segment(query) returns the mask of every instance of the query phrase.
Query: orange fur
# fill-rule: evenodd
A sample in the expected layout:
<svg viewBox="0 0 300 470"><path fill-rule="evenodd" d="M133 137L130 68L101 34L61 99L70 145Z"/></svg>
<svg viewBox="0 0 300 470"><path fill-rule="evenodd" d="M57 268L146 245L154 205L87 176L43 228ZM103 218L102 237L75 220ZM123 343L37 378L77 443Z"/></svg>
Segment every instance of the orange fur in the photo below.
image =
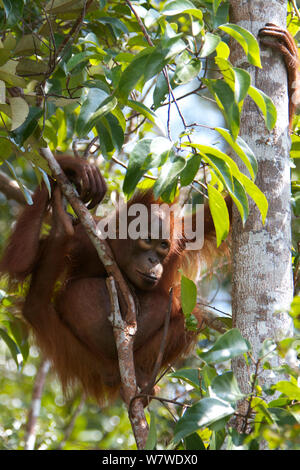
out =
<svg viewBox="0 0 300 470"><path fill-rule="evenodd" d="M107 318L110 312L110 304L105 282L105 270L94 248L80 224L71 227L69 216L62 210L60 192L55 190L51 202L53 214L52 228L49 236L40 243L39 239L43 218L47 214L48 200L47 189L43 186L34 194L34 205L26 207L18 221L0 265L0 271L21 279L31 273L30 288L24 303L23 314L32 327L38 344L45 356L50 359L65 391L71 388L76 384L80 384L88 395L93 397L101 404L113 400L121 387L116 350L111 326ZM208 209L206 209L206 239L203 249L199 252L185 252L185 240L174 238L175 232L179 229L178 218L172 218L170 251L163 261L163 275L156 287L146 292L133 285L134 293L139 305L137 321L138 326L134 344L134 358L138 385L142 390L146 387L151 377L161 343L165 317L168 307L170 286L174 288L173 302L167 339L161 366L164 367L188 351L196 338L195 333L186 331L180 301L180 275L178 270L182 269L191 278L196 279L200 266L204 258L209 264L216 256L213 223ZM112 246L117 263L121 263L122 259L126 253L131 252L134 257L135 243L129 240L107 240ZM148 208L154 201L150 192L136 195L129 203L137 202L146 204ZM57 279L63 280L62 286L57 290L53 299ZM197 313L199 324L201 323L201 314Z"/></svg>

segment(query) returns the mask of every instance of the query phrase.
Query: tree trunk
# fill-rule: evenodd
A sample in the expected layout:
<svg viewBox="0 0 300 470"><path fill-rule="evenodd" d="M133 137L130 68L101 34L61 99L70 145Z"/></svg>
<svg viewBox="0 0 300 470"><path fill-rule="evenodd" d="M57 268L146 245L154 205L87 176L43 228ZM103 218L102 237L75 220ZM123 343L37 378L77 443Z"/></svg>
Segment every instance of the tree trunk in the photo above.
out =
<svg viewBox="0 0 300 470"><path fill-rule="evenodd" d="M245 68L249 71L252 77L252 84L266 93L273 101L277 109L277 125L270 134L267 130L263 119L254 102L249 99L245 102L241 125L241 137L246 141L257 157L259 168L256 183L266 196L269 204L269 208L265 226L261 221L260 213L250 200L250 216L244 227L236 210L233 215L233 280L232 291L233 323L249 341L253 349L253 356L256 361L263 342L267 338L279 340L289 335L292 330L292 323L289 316L286 312L289 308L293 294L291 255L290 167L289 160L290 139L288 132L288 110L287 73L280 54L268 48L262 48L261 58L263 68L259 69L246 64L244 52L236 42L232 47L232 61L235 66ZM243 0L231 0L231 22L239 25L250 31L256 38L260 28L268 22L274 23L285 29L287 0L252 0L251 2ZM233 362L233 369L243 392L250 393L250 374L254 372L255 364L250 365L250 371L242 357ZM268 386L274 383L274 371L265 369L260 376L260 385ZM278 357L272 365L278 365Z"/></svg>

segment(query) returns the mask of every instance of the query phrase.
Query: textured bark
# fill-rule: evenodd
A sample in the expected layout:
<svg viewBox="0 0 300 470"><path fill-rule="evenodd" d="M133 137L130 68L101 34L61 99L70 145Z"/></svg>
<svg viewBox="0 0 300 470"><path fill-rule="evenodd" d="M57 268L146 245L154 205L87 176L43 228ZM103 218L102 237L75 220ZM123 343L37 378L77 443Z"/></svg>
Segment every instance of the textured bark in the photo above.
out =
<svg viewBox="0 0 300 470"><path fill-rule="evenodd" d="M266 223L262 224L259 211L250 200L250 215L244 228L235 209L233 216L233 290L233 323L250 342L252 346L255 360L265 338L278 340L290 334L292 330L291 318L284 311L288 310L293 294L291 256L290 168L289 161L290 138L288 132L288 110L287 73L280 54L270 49L261 47L262 70L246 64L245 55L239 45L232 43L232 61L235 66L244 68L251 73L253 85L262 90L271 97L277 109L278 116L276 126L270 134L266 128L262 117L254 102L249 99L245 103L241 126L241 136L253 150L258 160L259 168L256 183L266 196L269 204L269 208ZM256 38L258 31L269 21L285 28L287 0L231 0L231 22L240 25L253 33ZM240 358L233 363L233 368L242 391L250 393L249 381L252 370L247 368L244 359ZM259 382L268 386L275 381L273 371L263 371Z"/></svg>

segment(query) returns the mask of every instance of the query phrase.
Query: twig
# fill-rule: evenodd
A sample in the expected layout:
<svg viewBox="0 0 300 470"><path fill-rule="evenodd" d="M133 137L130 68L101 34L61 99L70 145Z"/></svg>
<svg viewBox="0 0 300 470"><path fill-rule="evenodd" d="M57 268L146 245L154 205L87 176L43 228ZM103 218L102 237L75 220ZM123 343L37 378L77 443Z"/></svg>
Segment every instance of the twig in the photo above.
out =
<svg viewBox="0 0 300 470"><path fill-rule="evenodd" d="M296 1L297 0L290 0L293 6L295 12L298 18L299 20L300 18L300 12L297 6Z"/></svg>
<svg viewBox="0 0 300 470"><path fill-rule="evenodd" d="M151 39L141 19L135 10L133 6L129 0L125 0L125 1L136 18L139 25L148 43L151 47L154 47L154 44Z"/></svg>
<svg viewBox="0 0 300 470"><path fill-rule="evenodd" d="M65 37L57 51L56 57L57 56L58 58L56 63L55 66L57 66L62 59L67 45L74 34L74 38L77 35L80 29L82 23L84 19L86 12L91 4L93 0L85 0L83 8L81 14L77 19L68 35Z"/></svg>
<svg viewBox="0 0 300 470"><path fill-rule="evenodd" d="M86 398L85 394L83 393L81 397L81 399L72 416L71 417L70 421L64 431L64 435L63 439L59 444L56 449L60 451L69 438L71 434L75 424L75 422L79 414L80 414L85 402Z"/></svg>
<svg viewBox="0 0 300 470"><path fill-rule="evenodd" d="M36 425L37 419L39 415L41 403L41 399L46 377L50 367L49 361L43 360L40 365L36 375L33 391L31 406L28 413L27 425L25 441L25 445L24 446L25 450L33 450L35 446L36 436Z"/></svg>
<svg viewBox="0 0 300 470"><path fill-rule="evenodd" d="M116 157L112 156L111 159L113 161L121 166L125 169L127 170L127 165L121 161ZM157 181L157 177L151 175L145 174L144 173L143 178L145 178L153 180Z"/></svg>
<svg viewBox="0 0 300 470"><path fill-rule="evenodd" d="M22 192L19 188L16 182L10 179L4 172L0 171L0 192L4 194L8 200L14 200L20 204L24 205L26 202L25 198Z"/></svg>

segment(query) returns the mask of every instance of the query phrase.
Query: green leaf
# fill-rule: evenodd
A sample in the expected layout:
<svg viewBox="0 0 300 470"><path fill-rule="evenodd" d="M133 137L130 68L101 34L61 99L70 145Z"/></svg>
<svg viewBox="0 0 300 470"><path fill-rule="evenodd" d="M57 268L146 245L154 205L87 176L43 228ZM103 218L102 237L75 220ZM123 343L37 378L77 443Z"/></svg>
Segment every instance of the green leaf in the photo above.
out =
<svg viewBox="0 0 300 470"><path fill-rule="evenodd" d="M215 398L204 398L193 406L187 409L183 416L177 423L175 427L175 432L173 440L176 445L181 439L182 439L188 436L203 427L209 426L219 420L230 416L235 412L234 408L232 408L230 404Z"/></svg>
<svg viewBox="0 0 300 470"><path fill-rule="evenodd" d="M107 17L103 17L99 18L99 22L101 23L110 25L114 31L117 37L118 35L119 37L120 33L128 34L129 32L127 27L120 19L113 17L109 17L111 16ZM95 8L98 8L98 4L97 7Z"/></svg>
<svg viewBox="0 0 300 470"><path fill-rule="evenodd" d="M194 388L199 389L200 383L200 370L198 369L181 369L169 375L172 377L180 379L188 383L194 387Z"/></svg>
<svg viewBox="0 0 300 470"><path fill-rule="evenodd" d="M194 309L196 305L197 299L197 288L194 282L183 275L181 277L181 304L184 315L190 315Z"/></svg>
<svg viewBox="0 0 300 470"><path fill-rule="evenodd" d="M245 175L241 173L238 177L239 182L242 184L246 191L249 195L252 198L259 209L262 217L262 222L265 223L266 215L267 217L268 207L268 202L265 196L259 188Z"/></svg>
<svg viewBox="0 0 300 470"><path fill-rule="evenodd" d="M255 179L257 173L258 167L257 161L255 156L253 152L244 140L239 136L234 141L231 135L226 129L220 128L215 128L216 131L219 132L226 141L233 149L236 153L239 156L246 166L253 180Z"/></svg>
<svg viewBox="0 0 300 470"><path fill-rule="evenodd" d="M150 423L149 432L147 438L147 440L145 446L145 450L151 450L155 449L157 441L157 433L156 426L155 413L152 411L150 411Z"/></svg>
<svg viewBox="0 0 300 470"><path fill-rule="evenodd" d="M8 139L4 137L0 136L0 155L3 157L0 157L4 160L9 158L13 150L13 146L12 142Z"/></svg>
<svg viewBox="0 0 300 470"><path fill-rule="evenodd" d="M15 362L18 369L20 369L20 365L21 365L18 359L18 356L20 352L18 348L16 343L13 340L7 333L4 329L0 328L0 336L6 344L9 349L12 356Z"/></svg>
<svg viewBox="0 0 300 470"><path fill-rule="evenodd" d="M19 60L17 64L16 70L16 74L20 76L25 76L29 73L31 79L41 80L45 77L45 73L47 73L48 69L48 64L45 62L40 61L42 60L33 60L29 58L24 57Z"/></svg>
<svg viewBox="0 0 300 470"><path fill-rule="evenodd" d="M274 127L276 123L277 117L277 111L271 99L264 93L260 90L253 86L250 86L248 92L249 95L261 110L265 119L265 122L268 130L271 131Z"/></svg>
<svg viewBox="0 0 300 470"><path fill-rule="evenodd" d="M227 207L223 197L218 190L209 184L208 183L207 187L209 199L209 205L211 213L214 223L216 231L217 243L218 247L221 243L227 236L229 232L230 224L229 216Z"/></svg>
<svg viewBox="0 0 300 470"><path fill-rule="evenodd" d="M234 73L235 83L234 93L236 102L239 103L243 101L247 95L249 88L251 84L251 78L250 74L246 71L242 69L234 67L232 69Z"/></svg>
<svg viewBox="0 0 300 470"><path fill-rule="evenodd" d="M113 113L109 113L100 120L107 129L110 134L111 140L114 147L115 148L119 151L121 150L124 143L124 132L121 124L116 115L112 114Z"/></svg>
<svg viewBox="0 0 300 470"><path fill-rule="evenodd" d="M219 6L222 1L223 0L213 0L213 9L214 13L216 12Z"/></svg>
<svg viewBox="0 0 300 470"><path fill-rule="evenodd" d="M158 76L156 82L156 83L153 94L153 99L154 109L156 109L164 102L165 98L168 93L168 86L167 81L163 73L161 72ZM172 79L172 74L169 71L168 73L170 83Z"/></svg>
<svg viewBox="0 0 300 470"><path fill-rule="evenodd" d="M29 191L26 187L18 177L13 166L10 162L6 160L6 163L9 168L10 171L15 179L25 198L27 203L30 205L34 204L33 203L31 195Z"/></svg>
<svg viewBox="0 0 300 470"><path fill-rule="evenodd" d="M231 192L230 194L238 209L241 216L241 217L243 224L245 223L248 217L249 213L249 207L247 195L243 186L239 181L240 180L236 179L233 175L234 186L234 190L232 194Z"/></svg>
<svg viewBox="0 0 300 470"><path fill-rule="evenodd" d="M114 145L112 141L112 138L110 128L107 122L105 122L106 116L96 121L95 126L99 139L100 146L101 152L104 158L108 158L108 154L113 151L114 147Z"/></svg>
<svg viewBox="0 0 300 470"><path fill-rule="evenodd" d="M84 130L84 134L82 135L86 135L96 124L100 118L101 118L112 111L117 105L118 102L115 96L109 96L103 101L97 110L90 118L86 124L83 130Z"/></svg>
<svg viewBox="0 0 300 470"><path fill-rule="evenodd" d="M152 139L141 139L135 146L130 154L128 166L123 185L123 190L126 195L130 195L134 190L136 186L146 171L147 171L150 160L151 159L150 150Z"/></svg>
<svg viewBox="0 0 300 470"><path fill-rule="evenodd" d="M68 61L66 65L66 69L69 73L70 72L76 67L80 64L82 63L83 65L88 62L90 58L99 58L99 53L95 53L94 51L86 50L85 51L79 52L71 57Z"/></svg>
<svg viewBox="0 0 300 470"><path fill-rule="evenodd" d="M11 97L9 101L10 101L11 110L12 118L11 130L13 131L14 130L21 126L25 121L29 113L29 107L27 103L23 98L19 97Z"/></svg>
<svg viewBox="0 0 300 470"><path fill-rule="evenodd" d="M122 99L127 100L127 97L144 74L145 68L149 57L153 52L153 47L148 47L141 51L132 61L126 68L121 75L117 91L121 98Z"/></svg>
<svg viewBox="0 0 300 470"><path fill-rule="evenodd" d="M23 8L24 4L23 0L2 0L2 2L4 9L8 26L12 26L18 22L21 18L23 13Z"/></svg>
<svg viewBox="0 0 300 470"><path fill-rule="evenodd" d="M29 353L29 344L27 340L28 338L27 331L25 327L24 329L24 323L19 319L15 318L11 321L9 321L9 328L12 335L23 357L23 358L25 362L27 358Z"/></svg>
<svg viewBox="0 0 300 470"><path fill-rule="evenodd" d="M176 70L174 75L173 80L176 85L180 85L188 83L196 77L197 77L201 70L201 63L202 62L197 59L191 59L190 61L186 63L180 64L176 67Z"/></svg>
<svg viewBox="0 0 300 470"><path fill-rule="evenodd" d="M272 408L268 408L268 410L274 422L279 426L292 426L299 425L299 422L292 413L288 410L281 408L274 408L270 407Z"/></svg>
<svg viewBox="0 0 300 470"><path fill-rule="evenodd" d="M165 192L173 188L179 174L185 166L186 162L184 158L177 156L173 153L169 159L164 165L161 170L157 180L156 181L153 188L154 193L154 197L157 199Z"/></svg>
<svg viewBox="0 0 300 470"><path fill-rule="evenodd" d="M220 178L224 185L230 193L233 193L234 189L233 180L231 169L227 162L222 158L221 158L217 155L208 153L202 155L202 159L209 163L210 165L216 172Z"/></svg>
<svg viewBox="0 0 300 470"><path fill-rule="evenodd" d="M196 148L200 153L203 159L207 161L218 173L234 200L236 204L239 203L237 206L242 216L243 210L241 204L238 200L236 195L230 184L228 186L228 174L226 181L224 179L225 173L220 170L216 165L217 161L216 159L211 159L211 154L215 155L219 159L225 160L230 170L231 175L235 177L244 188L248 195L252 198L259 209L261 214L263 223L264 224L268 209L268 203L266 197L258 187L247 176L240 172L236 164L228 155L213 147L192 143L183 145Z"/></svg>
<svg viewBox="0 0 300 470"><path fill-rule="evenodd" d="M158 48L155 48L149 57L148 57L146 62L144 68L143 74L145 83L149 80L156 75L161 72L165 65L167 64L168 60L166 59L167 51L163 51Z"/></svg>
<svg viewBox="0 0 300 470"><path fill-rule="evenodd" d="M223 24L227 22L228 21L229 13L229 4L226 0L226 2L222 3L217 10L214 15L213 22L213 27L215 30L218 26Z"/></svg>
<svg viewBox="0 0 300 470"><path fill-rule="evenodd" d="M221 40L220 36L207 32L205 35L203 44L200 51L199 57L203 58L208 56L214 52L221 41Z"/></svg>
<svg viewBox="0 0 300 470"><path fill-rule="evenodd" d="M240 331L237 329L232 329L225 333L217 339L214 345L209 351L201 353L200 356L206 363L216 363L223 362L238 356L247 352L251 349L249 342L242 337Z"/></svg>
<svg viewBox="0 0 300 470"><path fill-rule="evenodd" d="M300 158L300 137L296 135L292 135L291 137L292 139L292 143L291 147L290 156L292 158Z"/></svg>
<svg viewBox="0 0 300 470"><path fill-rule="evenodd" d="M230 403L234 403L245 397L241 392L238 385L237 381L231 370L220 375L216 376L213 380L211 384L210 395Z"/></svg>
<svg viewBox="0 0 300 470"><path fill-rule="evenodd" d="M33 107L31 106L29 110L29 113L24 123L20 126L14 131L12 133L12 137L13 135L15 141L18 145L22 146L27 139L31 136L37 127L38 125L38 119L42 116L43 112L43 109L37 107Z"/></svg>
<svg viewBox="0 0 300 470"><path fill-rule="evenodd" d="M277 346L275 341L273 339L269 338L268 338L266 339L265 339L259 352L258 358L261 359L273 352L275 351Z"/></svg>
<svg viewBox="0 0 300 470"><path fill-rule="evenodd" d="M239 132L240 124L240 115L239 108L235 100L234 92L231 88L225 81L221 80L207 80L217 99L221 104L223 108L223 113L229 128L234 140L236 140Z"/></svg>
<svg viewBox="0 0 300 470"><path fill-rule="evenodd" d="M241 45L245 52L247 56L249 62L254 65L261 68L260 51L258 43L255 37L251 33L240 26L235 24L227 23L218 27L232 37Z"/></svg>
<svg viewBox="0 0 300 470"><path fill-rule="evenodd" d="M150 147L151 157L151 161L148 169L153 168L158 168L164 165L167 160L170 156L172 152L173 147L173 143L169 139L162 137L157 137L152 140Z"/></svg>
<svg viewBox="0 0 300 470"><path fill-rule="evenodd" d="M218 431L214 431L212 434L209 444L209 449L212 450L220 450L224 442L226 435L226 430L224 429L225 425L223 428Z"/></svg>
<svg viewBox="0 0 300 470"><path fill-rule="evenodd" d="M28 55L30 56L36 53L37 54L42 55L42 52L40 48L40 43L39 39L32 34L26 34L21 37L16 46L14 53L17 55L23 56Z"/></svg>
<svg viewBox="0 0 300 470"><path fill-rule="evenodd" d="M190 14L194 16L202 21L203 17L202 11L201 10L196 8L194 4L191 1L187 0L173 0L168 2L167 2L161 12L163 14L167 16L172 16L186 13Z"/></svg>
<svg viewBox="0 0 300 470"><path fill-rule="evenodd" d="M26 88L26 83L25 79L17 75L17 71L16 70L19 63L18 61L8 60L6 63L0 66L0 78L8 84L13 86L17 86L22 88Z"/></svg>
<svg viewBox="0 0 300 470"><path fill-rule="evenodd" d="M155 123L155 121L157 118L156 114L146 106L142 103L138 102L139 101L128 100L127 103L128 106L136 111L140 113L146 117L152 122Z"/></svg>
<svg viewBox="0 0 300 470"><path fill-rule="evenodd" d="M192 433L191 435L187 436L184 440L184 445L186 450L206 450L205 446L202 440L198 434L196 433Z"/></svg>
<svg viewBox="0 0 300 470"><path fill-rule="evenodd" d="M273 384L272 389L276 390L288 396L290 400L295 400L299 401L300 399L300 389L297 385L287 381L279 381L274 386Z"/></svg>
<svg viewBox="0 0 300 470"><path fill-rule="evenodd" d="M103 90L98 88L90 88L85 100L82 105L80 111L77 121L76 126L76 130L79 137L84 137L88 132L90 128L89 121L92 117L96 111L107 97L107 93Z"/></svg>
<svg viewBox="0 0 300 470"><path fill-rule="evenodd" d="M181 186L187 186L192 183L199 169L199 168L201 161L201 156L197 154L193 154L187 161L185 168L181 171L180 176L180 180Z"/></svg>

